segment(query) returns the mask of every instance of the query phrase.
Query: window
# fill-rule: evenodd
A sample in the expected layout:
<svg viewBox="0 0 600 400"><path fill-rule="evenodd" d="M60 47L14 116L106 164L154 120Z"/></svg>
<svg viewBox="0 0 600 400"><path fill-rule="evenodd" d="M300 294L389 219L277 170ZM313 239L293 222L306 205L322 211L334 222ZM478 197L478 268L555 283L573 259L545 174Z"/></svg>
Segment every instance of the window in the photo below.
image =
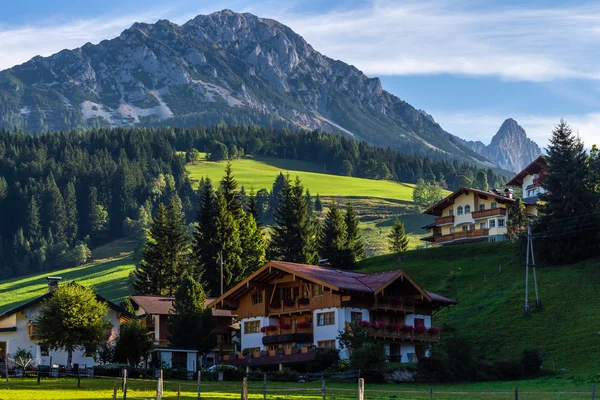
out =
<svg viewBox="0 0 600 400"><path fill-rule="evenodd" d="M49 356L49 352L48 347L41 345L40 346L40 355L43 357L47 357Z"/></svg>
<svg viewBox="0 0 600 400"><path fill-rule="evenodd" d="M487 225L486 222L481 222L479 228L480 229L486 229Z"/></svg>
<svg viewBox="0 0 600 400"><path fill-rule="evenodd" d="M362 312L351 312L351 321L361 321L362 319Z"/></svg>
<svg viewBox="0 0 600 400"><path fill-rule="evenodd" d="M246 321L244 324L244 333L247 334L258 333L260 330L260 322L261 321L258 320L254 321Z"/></svg>
<svg viewBox="0 0 600 400"><path fill-rule="evenodd" d="M312 293L313 297L322 296L323 294L323 286L318 284L313 284L312 287Z"/></svg>
<svg viewBox="0 0 600 400"><path fill-rule="evenodd" d="M448 214L449 216L453 216L454 215L454 211L453 209L449 209Z"/></svg>
<svg viewBox="0 0 600 400"><path fill-rule="evenodd" d="M462 206L458 206L457 209L457 215L463 215L463 208Z"/></svg>
<svg viewBox="0 0 600 400"><path fill-rule="evenodd" d="M495 226L495 221L496 220L492 219L490 220L489 221L489 227L491 228L495 228L496 224Z"/></svg>
<svg viewBox="0 0 600 400"><path fill-rule="evenodd" d="M498 219L498 227L505 227L505 219Z"/></svg>
<svg viewBox="0 0 600 400"><path fill-rule="evenodd" d="M185 352L173 352L172 355L172 368L184 370L187 369L187 353Z"/></svg>
<svg viewBox="0 0 600 400"><path fill-rule="evenodd" d="M335 322L335 313L333 312L329 312L325 313L321 313L317 314L317 326L333 325Z"/></svg>
<svg viewBox="0 0 600 400"><path fill-rule="evenodd" d="M455 233L456 229L453 227L451 227L450 230L450 234Z"/></svg>
<svg viewBox="0 0 600 400"><path fill-rule="evenodd" d="M466 204L468 205L465 205L464 209L464 213L466 214L470 214L471 213L471 209L470 205Z"/></svg>
<svg viewBox="0 0 600 400"><path fill-rule="evenodd" d="M489 242L496 242L496 238L492 238L494 237L490 238L489 237Z"/></svg>
<svg viewBox="0 0 600 400"><path fill-rule="evenodd" d="M532 197L536 195L537 193L537 189L529 189L527 193L528 195L528 197Z"/></svg>
<svg viewBox="0 0 600 400"><path fill-rule="evenodd" d="M467 231L469 230L469 226L467 225L463 225L462 227L462 231Z"/></svg>
<svg viewBox="0 0 600 400"><path fill-rule="evenodd" d="M335 344L335 340L325 340L323 341L318 341L317 344L318 348L327 349L334 349L336 348Z"/></svg>
<svg viewBox="0 0 600 400"><path fill-rule="evenodd" d="M481 211L485 210L485 204L480 204L479 207L479 211Z"/></svg>
<svg viewBox="0 0 600 400"><path fill-rule="evenodd" d="M263 302L263 294L261 290L254 292L252 295L252 304L262 304Z"/></svg>
<svg viewBox="0 0 600 400"><path fill-rule="evenodd" d="M491 202L491 208L497 208L497 202Z"/></svg>
<svg viewBox="0 0 600 400"><path fill-rule="evenodd" d="M417 327L425 326L425 320L422 318L415 318L414 321L414 326Z"/></svg>

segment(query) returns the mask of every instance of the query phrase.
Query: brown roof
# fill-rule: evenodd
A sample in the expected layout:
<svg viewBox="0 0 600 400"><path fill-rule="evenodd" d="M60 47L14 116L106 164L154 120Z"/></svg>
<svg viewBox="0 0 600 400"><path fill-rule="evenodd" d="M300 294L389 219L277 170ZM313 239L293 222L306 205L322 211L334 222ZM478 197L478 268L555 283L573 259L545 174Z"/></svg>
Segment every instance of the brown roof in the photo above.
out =
<svg viewBox="0 0 600 400"><path fill-rule="evenodd" d="M521 186L526 175L540 174L544 172L547 166L547 162L545 156L542 155L534 160L507 183L508 186Z"/></svg>
<svg viewBox="0 0 600 400"><path fill-rule="evenodd" d="M430 293L422 289L402 270L396 270L379 273L361 273L319 266L279 261L270 261L258 270L217 299L210 306L215 306L225 298L234 295L238 297L251 289L248 283L252 280L264 282L277 278L282 272L295 275L299 277L325 286L337 291L346 291L368 293L378 293L391 283L402 276L408 280L424 297L433 302L432 298ZM448 304L456 304L453 300L438 296L439 303L448 300Z"/></svg>
<svg viewBox="0 0 600 400"><path fill-rule="evenodd" d="M441 200L434 204L423 212L423 214L428 214L437 216L441 216L443 210L454 203L454 199L465 193L470 191L475 193L481 196L489 196L493 197L501 202L511 203L515 200L499 194L489 191L485 191L477 189L471 188L461 187L452 193Z"/></svg>
<svg viewBox="0 0 600 400"><path fill-rule="evenodd" d="M141 295L139 296L131 296L131 300L141 308L142 308L147 315L168 315L173 308L174 297L145 295ZM222 317L233 317L231 311L227 310L213 309L213 316ZM205 302L205 308L216 299L214 298L207 298Z"/></svg>

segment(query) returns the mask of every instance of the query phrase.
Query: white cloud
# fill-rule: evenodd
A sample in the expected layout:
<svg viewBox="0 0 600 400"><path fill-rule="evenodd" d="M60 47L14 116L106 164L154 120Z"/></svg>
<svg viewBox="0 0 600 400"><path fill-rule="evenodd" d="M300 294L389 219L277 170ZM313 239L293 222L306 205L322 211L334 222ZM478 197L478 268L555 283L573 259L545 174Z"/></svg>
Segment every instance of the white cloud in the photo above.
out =
<svg viewBox="0 0 600 400"><path fill-rule="evenodd" d="M482 76L495 76L510 80L544 81L562 78L600 79L599 57L596 50L600 44L600 5L545 8L502 7L484 8L481 4L464 1L425 1L414 4L394 1L374 0L370 6L343 12L335 10L325 14L302 17L281 15L282 19L303 36L318 50L331 57L341 59L356 66L368 74L385 75L434 74L458 74Z"/></svg>
<svg viewBox="0 0 600 400"><path fill-rule="evenodd" d="M547 147L549 136L562 117L570 125L572 130L580 135L585 144L586 148L591 148L591 144L600 144L600 113L591 113L578 115L538 115L528 114L518 115L513 117L525 130L529 138L533 140L542 148ZM457 135L467 140L480 140L487 145L506 118L505 116L475 112L453 113L439 111L432 114L436 120L444 129Z"/></svg>

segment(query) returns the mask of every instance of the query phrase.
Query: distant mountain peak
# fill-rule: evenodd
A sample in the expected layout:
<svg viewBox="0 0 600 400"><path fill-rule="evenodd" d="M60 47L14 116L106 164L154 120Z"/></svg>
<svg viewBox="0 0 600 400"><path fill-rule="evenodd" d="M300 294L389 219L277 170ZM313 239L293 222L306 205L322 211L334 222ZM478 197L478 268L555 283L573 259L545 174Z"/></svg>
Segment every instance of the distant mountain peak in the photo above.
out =
<svg viewBox="0 0 600 400"><path fill-rule="evenodd" d="M516 120L508 117L502 124L497 132L493 137L489 145L485 145L479 141L466 142L468 147L485 157L498 166L504 169L516 172L520 171L542 153L540 148L534 141L527 137L526 131L520 126Z"/></svg>

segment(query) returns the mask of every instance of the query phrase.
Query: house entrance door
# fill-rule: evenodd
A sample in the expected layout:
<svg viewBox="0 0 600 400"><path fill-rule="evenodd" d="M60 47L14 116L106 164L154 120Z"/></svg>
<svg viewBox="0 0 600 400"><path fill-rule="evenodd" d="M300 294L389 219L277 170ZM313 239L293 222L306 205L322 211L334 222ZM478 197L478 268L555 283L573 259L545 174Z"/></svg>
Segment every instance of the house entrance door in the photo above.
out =
<svg viewBox="0 0 600 400"><path fill-rule="evenodd" d="M401 345L396 343L392 343L391 345L390 343L390 352L389 361L392 362L401 362Z"/></svg>

